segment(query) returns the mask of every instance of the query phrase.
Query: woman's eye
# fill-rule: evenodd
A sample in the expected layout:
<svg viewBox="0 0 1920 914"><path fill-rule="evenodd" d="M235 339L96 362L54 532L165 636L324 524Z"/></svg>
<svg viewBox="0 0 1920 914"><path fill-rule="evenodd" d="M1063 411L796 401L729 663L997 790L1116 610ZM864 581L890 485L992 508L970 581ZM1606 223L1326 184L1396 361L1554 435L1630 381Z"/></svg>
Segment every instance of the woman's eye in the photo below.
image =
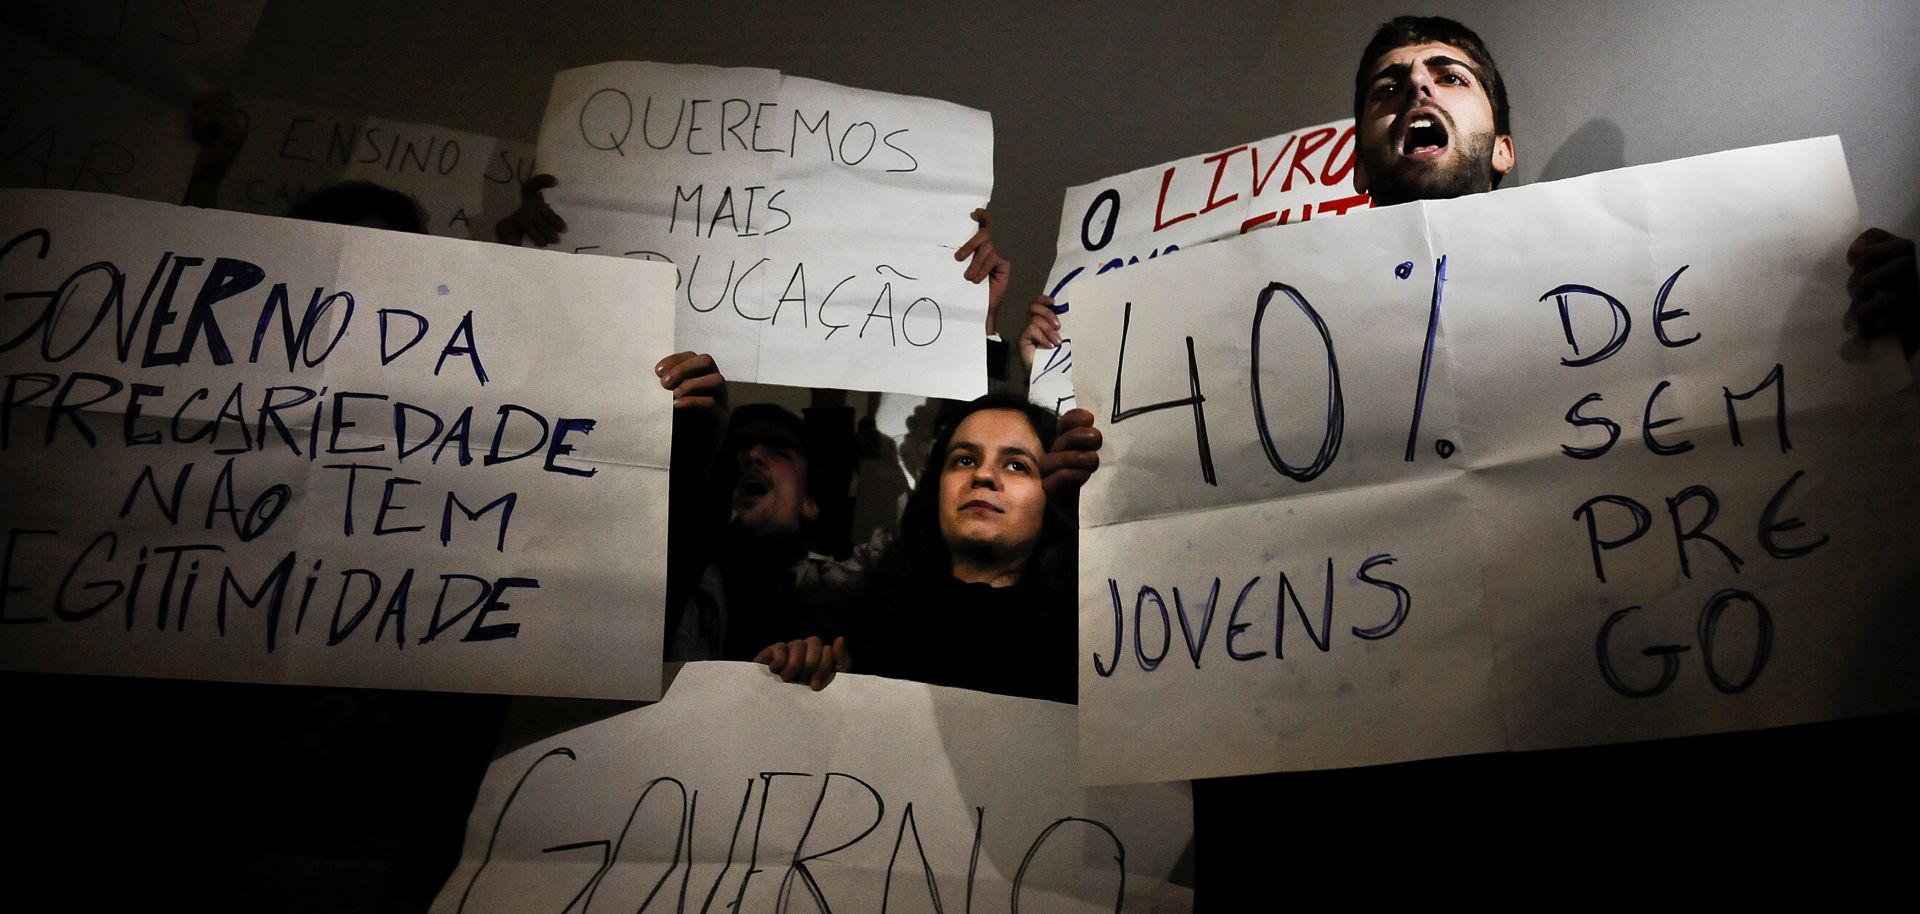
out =
<svg viewBox="0 0 1920 914"><path fill-rule="evenodd" d="M1026 462L1018 459L1007 461L1006 468L1015 473L1025 474L1028 470L1028 466Z"/></svg>
<svg viewBox="0 0 1920 914"><path fill-rule="evenodd" d="M957 454L951 458L953 467L971 467L975 464L972 456L964 454Z"/></svg>

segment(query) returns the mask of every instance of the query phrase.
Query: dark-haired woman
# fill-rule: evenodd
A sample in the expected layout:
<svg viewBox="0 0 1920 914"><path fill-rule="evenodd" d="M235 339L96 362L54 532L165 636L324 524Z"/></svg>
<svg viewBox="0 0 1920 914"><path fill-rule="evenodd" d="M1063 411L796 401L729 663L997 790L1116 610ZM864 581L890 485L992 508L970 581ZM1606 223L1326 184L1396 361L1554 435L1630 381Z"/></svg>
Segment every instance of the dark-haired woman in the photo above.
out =
<svg viewBox="0 0 1920 914"><path fill-rule="evenodd" d="M1076 695L1075 531L1060 514L1048 509L1041 462L1054 442L1055 418L1050 412L1015 398L991 395L969 403L934 442L927 466L901 517L898 536L871 573L855 647L863 673L1010 695L1073 703Z"/></svg>
<svg viewBox="0 0 1920 914"><path fill-rule="evenodd" d="M1073 703L1076 693L1075 531L1062 504L1097 460L1098 433L1071 419L1059 425L1069 436L1057 443L1054 414L1010 395L988 395L963 406L936 437L920 482L904 509L895 538L869 573L858 625L849 644L822 645L814 640L770 647L759 658L786 679L823 685L831 668L847 669L847 654L859 656L859 672L1010 695ZM1048 488L1055 489L1055 506L1049 509Z"/></svg>

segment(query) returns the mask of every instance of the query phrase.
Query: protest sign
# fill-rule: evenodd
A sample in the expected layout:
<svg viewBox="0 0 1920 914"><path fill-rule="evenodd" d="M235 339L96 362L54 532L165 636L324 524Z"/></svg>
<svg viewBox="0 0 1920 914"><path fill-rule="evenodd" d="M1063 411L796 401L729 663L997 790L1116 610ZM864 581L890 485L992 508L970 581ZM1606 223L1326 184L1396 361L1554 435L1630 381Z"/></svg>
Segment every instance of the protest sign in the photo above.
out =
<svg viewBox="0 0 1920 914"><path fill-rule="evenodd" d="M339 181L363 180L406 193L423 207L430 234L492 242L494 223L520 205L520 183L533 175L532 145L431 125L377 118L265 98L242 97L234 104L245 125L246 138L220 192L221 208L285 216L306 194Z"/></svg>
<svg viewBox="0 0 1920 914"><path fill-rule="evenodd" d="M966 284L952 254L975 230L968 213L987 204L991 189L992 133L988 114L943 102L858 90L757 69L619 62L557 73L539 138L538 161L561 182L546 197L569 224L561 243L570 250L670 262L679 270L676 324L680 349L709 352L731 379L776 384L887 391L966 399L985 393L985 287Z"/></svg>
<svg viewBox="0 0 1920 914"><path fill-rule="evenodd" d="M0 191L0 471L7 484L0 555L0 667L21 670L644 699L659 694L670 398L647 370L670 340L669 271L657 266L563 257L551 253L65 192Z"/></svg>
<svg viewBox="0 0 1920 914"><path fill-rule="evenodd" d="M1915 408L1910 379L1889 341L1868 349L1846 335L1845 249L1859 227L1839 142L1828 138L1682 160L1448 201L1413 204L1203 247L1076 285L1079 402L1100 417L1107 446L1081 504L1082 772L1090 784L1358 765L1454 754L1581 745L1774 726L1912 707L1920 691L1909 662L1920 632L1914 612Z"/></svg>
<svg viewBox="0 0 1920 914"><path fill-rule="evenodd" d="M167 202L179 202L184 195L196 152L184 109L168 105L145 92L8 29L0 28L0 82L7 86L4 107L0 109L0 187L50 188L114 193Z"/></svg>
<svg viewBox="0 0 1920 914"><path fill-rule="evenodd" d="M173 103L184 105L194 90L196 80L226 81L239 63L255 31L266 0L19 0L0 6L0 19L54 47L128 80L134 81Z"/></svg>
<svg viewBox="0 0 1920 914"><path fill-rule="evenodd" d="M779 681L757 665L713 662L685 666L662 702L542 740L495 760L481 787L468 826L465 852L431 910L441 913L572 909L769 912L782 910L1179 911L1191 909L1191 891L1167 881L1193 833L1190 792L1185 784L1083 789L1074 780L1072 706L844 674L819 694Z"/></svg>
<svg viewBox="0 0 1920 914"><path fill-rule="evenodd" d="M1094 183L1070 188L1066 192L1054 263L1045 287L1061 320L1062 345L1052 350L1037 350L1030 371L1029 398L1060 413L1074 407L1071 283L1208 242L1271 226L1297 223L1367 210L1369 197L1352 189L1351 176L1356 160L1355 123L1349 119L1283 133L1266 139L1139 170Z"/></svg>

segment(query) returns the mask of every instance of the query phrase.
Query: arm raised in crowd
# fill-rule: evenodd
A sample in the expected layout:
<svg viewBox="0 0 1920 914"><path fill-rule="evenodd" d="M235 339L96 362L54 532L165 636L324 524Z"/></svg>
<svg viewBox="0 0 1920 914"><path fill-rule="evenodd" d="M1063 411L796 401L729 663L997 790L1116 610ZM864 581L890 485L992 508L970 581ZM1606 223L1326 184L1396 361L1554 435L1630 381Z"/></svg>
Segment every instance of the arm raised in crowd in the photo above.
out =
<svg viewBox="0 0 1920 914"><path fill-rule="evenodd" d="M717 541L727 513L708 482L715 451L724 432L728 393L725 378L710 355L679 351L656 362L655 372L663 389L672 392L674 409L669 492L669 538L666 591L666 632L677 633L683 611L709 559L708 547Z"/></svg>
<svg viewBox="0 0 1920 914"><path fill-rule="evenodd" d="M1031 371L1036 349L1056 349L1062 344L1061 329L1062 323L1054 308L1054 299L1050 296L1042 295L1035 298L1029 307L1028 321L1018 340L1018 346L1023 366Z"/></svg>
<svg viewBox="0 0 1920 914"><path fill-rule="evenodd" d="M673 439L671 463L676 476L704 481L726 429L728 391L726 379L711 355L684 351L667 356L656 363L654 370L662 387L671 392L673 399Z"/></svg>
<svg viewBox="0 0 1920 914"><path fill-rule="evenodd" d="M966 281L977 284L985 280L988 286L988 308L984 332L990 335L996 332L999 302L1010 281L1011 263L998 253L992 241L992 217L986 208L978 208L970 214L979 227L971 237L955 251L955 261L970 261L964 275Z"/></svg>

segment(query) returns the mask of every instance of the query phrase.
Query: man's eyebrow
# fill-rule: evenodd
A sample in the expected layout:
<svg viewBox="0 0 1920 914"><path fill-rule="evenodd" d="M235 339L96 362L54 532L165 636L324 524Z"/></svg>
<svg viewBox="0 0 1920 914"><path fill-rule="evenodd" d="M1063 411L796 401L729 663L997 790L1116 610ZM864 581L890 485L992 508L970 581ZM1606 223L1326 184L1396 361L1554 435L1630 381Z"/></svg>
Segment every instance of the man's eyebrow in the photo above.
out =
<svg viewBox="0 0 1920 914"><path fill-rule="evenodd" d="M1394 63L1382 68L1370 77L1369 82L1377 82L1384 78L1392 78L1397 79L1403 77L1409 73L1411 69L1409 65L1402 63Z"/></svg>
<svg viewBox="0 0 1920 914"><path fill-rule="evenodd" d="M1445 54L1434 54L1422 60L1421 64L1429 68L1454 66L1465 70L1481 81L1485 81L1479 70L1473 63ZM1394 63L1383 67L1372 76L1369 82L1377 82L1384 78L1400 79L1405 77L1411 70L1411 66L1403 63Z"/></svg>
<svg viewBox="0 0 1920 914"><path fill-rule="evenodd" d="M1478 66L1471 61L1463 60L1444 54L1436 54L1425 59L1424 64L1430 68L1452 66L1465 70L1478 81L1487 82Z"/></svg>

